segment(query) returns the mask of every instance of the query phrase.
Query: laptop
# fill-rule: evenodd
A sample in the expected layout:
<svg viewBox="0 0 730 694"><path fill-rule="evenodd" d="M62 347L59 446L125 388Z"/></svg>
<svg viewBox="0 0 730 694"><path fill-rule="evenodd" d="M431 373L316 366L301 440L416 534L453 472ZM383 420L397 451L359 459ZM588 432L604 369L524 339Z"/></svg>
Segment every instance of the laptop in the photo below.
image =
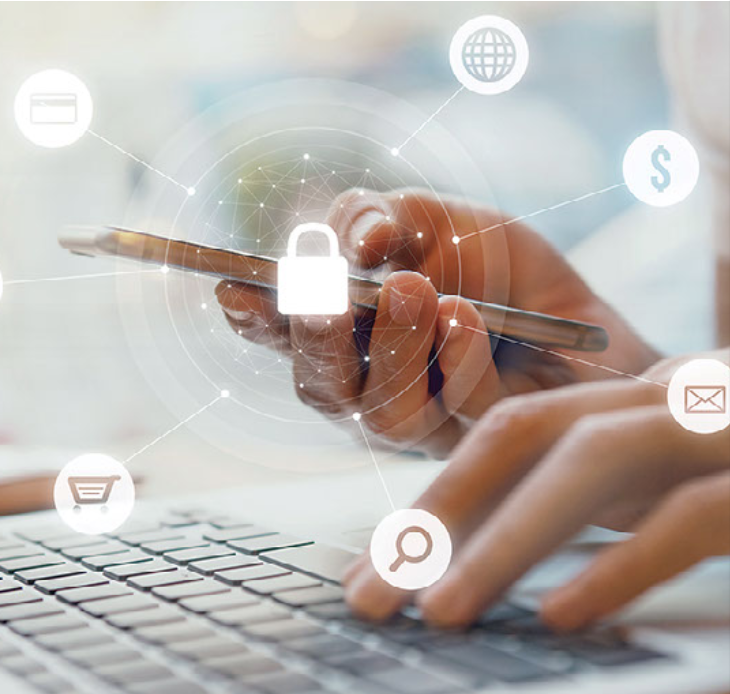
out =
<svg viewBox="0 0 730 694"><path fill-rule="evenodd" d="M727 622L692 617L692 599L716 612L728 603L727 561L681 579L681 596L670 603L689 610L689 615L643 615L643 626L608 625L575 635L557 636L546 630L536 618L534 595L552 571L556 581L575 568L578 547L568 548L534 573L465 633L432 630L409 609L383 626L361 622L348 611L339 582L346 564L366 545L371 529L388 509L373 471L366 468L348 473L257 488L235 489L181 499L138 501L131 518L118 530L105 536L79 535L60 522L54 511L0 519L0 691L15 694L125 692L131 694L302 694L333 692L353 694L446 694L462 692L679 694L730 691L730 641ZM414 462L386 471L396 502L405 504L433 475L434 468Z"/></svg>

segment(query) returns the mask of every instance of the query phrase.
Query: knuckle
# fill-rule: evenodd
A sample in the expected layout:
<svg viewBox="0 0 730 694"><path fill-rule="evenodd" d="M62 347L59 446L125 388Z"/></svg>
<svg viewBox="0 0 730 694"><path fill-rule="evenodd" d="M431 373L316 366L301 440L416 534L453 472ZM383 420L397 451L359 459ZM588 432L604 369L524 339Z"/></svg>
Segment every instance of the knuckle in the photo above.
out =
<svg viewBox="0 0 730 694"><path fill-rule="evenodd" d="M540 397L527 395L517 395L502 400L493 405L479 422L476 427L477 435L481 437L491 437L495 435L503 434L518 436L529 433L539 426L545 412L545 404Z"/></svg>

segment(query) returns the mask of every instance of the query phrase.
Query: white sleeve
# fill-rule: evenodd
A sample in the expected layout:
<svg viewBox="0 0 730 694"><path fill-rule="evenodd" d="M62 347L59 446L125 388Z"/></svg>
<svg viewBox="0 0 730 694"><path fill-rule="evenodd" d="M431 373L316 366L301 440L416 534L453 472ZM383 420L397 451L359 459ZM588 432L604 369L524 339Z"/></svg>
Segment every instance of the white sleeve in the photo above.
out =
<svg viewBox="0 0 730 694"><path fill-rule="evenodd" d="M660 24L662 55L669 83L673 93L678 121L687 128L690 139L697 148L701 163L701 177L706 178L713 200L713 230L717 255L730 259L730 2L679 2L663 4Z"/></svg>

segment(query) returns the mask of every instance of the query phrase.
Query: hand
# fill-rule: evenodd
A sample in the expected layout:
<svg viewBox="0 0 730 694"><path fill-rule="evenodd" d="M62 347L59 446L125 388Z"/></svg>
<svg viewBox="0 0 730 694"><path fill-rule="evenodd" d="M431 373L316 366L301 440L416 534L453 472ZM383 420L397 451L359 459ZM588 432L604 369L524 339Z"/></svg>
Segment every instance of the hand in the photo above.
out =
<svg viewBox="0 0 730 694"><path fill-rule="evenodd" d="M478 313L462 296L595 323L606 326L612 342L608 351L591 357L597 364L637 374L657 357L606 304L598 300L562 257L543 239L519 222L504 226L500 213L456 199L441 200L426 192L393 192L384 194L350 191L335 199L327 220L339 235L340 245L355 273L386 278L373 325L363 325L352 312L327 320L280 317L273 293L241 284L222 282L216 293L231 326L246 339L267 345L293 359L295 390L303 401L339 423L353 425L351 413L362 412L362 423L378 439L444 456L490 405L506 396L611 376L612 372L505 342L500 343L492 360L490 338ZM457 246L451 242L455 234L465 239ZM454 317L459 324L455 329L448 324Z"/></svg>
<svg viewBox="0 0 730 694"><path fill-rule="evenodd" d="M449 466L413 506L435 513L451 531L456 553L444 578L416 597L426 619L444 627L469 625L525 572L590 522L623 531L636 530L634 537L605 549L581 575L544 598L541 618L556 629L580 628L622 607L650 587L672 577L708 556L730 553L730 429L704 436L684 430L670 415L665 386L685 358L662 361L643 374L646 381L626 380L576 385L548 392L510 398L491 409L459 446ZM386 619L403 605L408 596L383 582L363 555L346 576L347 598L357 612L369 618ZM730 364L730 349L711 356Z"/></svg>

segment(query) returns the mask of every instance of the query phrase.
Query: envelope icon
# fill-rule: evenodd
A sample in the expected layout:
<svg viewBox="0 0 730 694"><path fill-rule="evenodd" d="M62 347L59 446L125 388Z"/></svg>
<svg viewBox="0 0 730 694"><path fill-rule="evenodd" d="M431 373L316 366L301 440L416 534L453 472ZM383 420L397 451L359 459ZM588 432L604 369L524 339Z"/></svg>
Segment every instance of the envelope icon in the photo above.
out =
<svg viewBox="0 0 730 694"><path fill-rule="evenodd" d="M727 391L726 386L722 385L712 386L688 386L684 387L684 405L685 413L690 414L725 414L727 410Z"/></svg>

